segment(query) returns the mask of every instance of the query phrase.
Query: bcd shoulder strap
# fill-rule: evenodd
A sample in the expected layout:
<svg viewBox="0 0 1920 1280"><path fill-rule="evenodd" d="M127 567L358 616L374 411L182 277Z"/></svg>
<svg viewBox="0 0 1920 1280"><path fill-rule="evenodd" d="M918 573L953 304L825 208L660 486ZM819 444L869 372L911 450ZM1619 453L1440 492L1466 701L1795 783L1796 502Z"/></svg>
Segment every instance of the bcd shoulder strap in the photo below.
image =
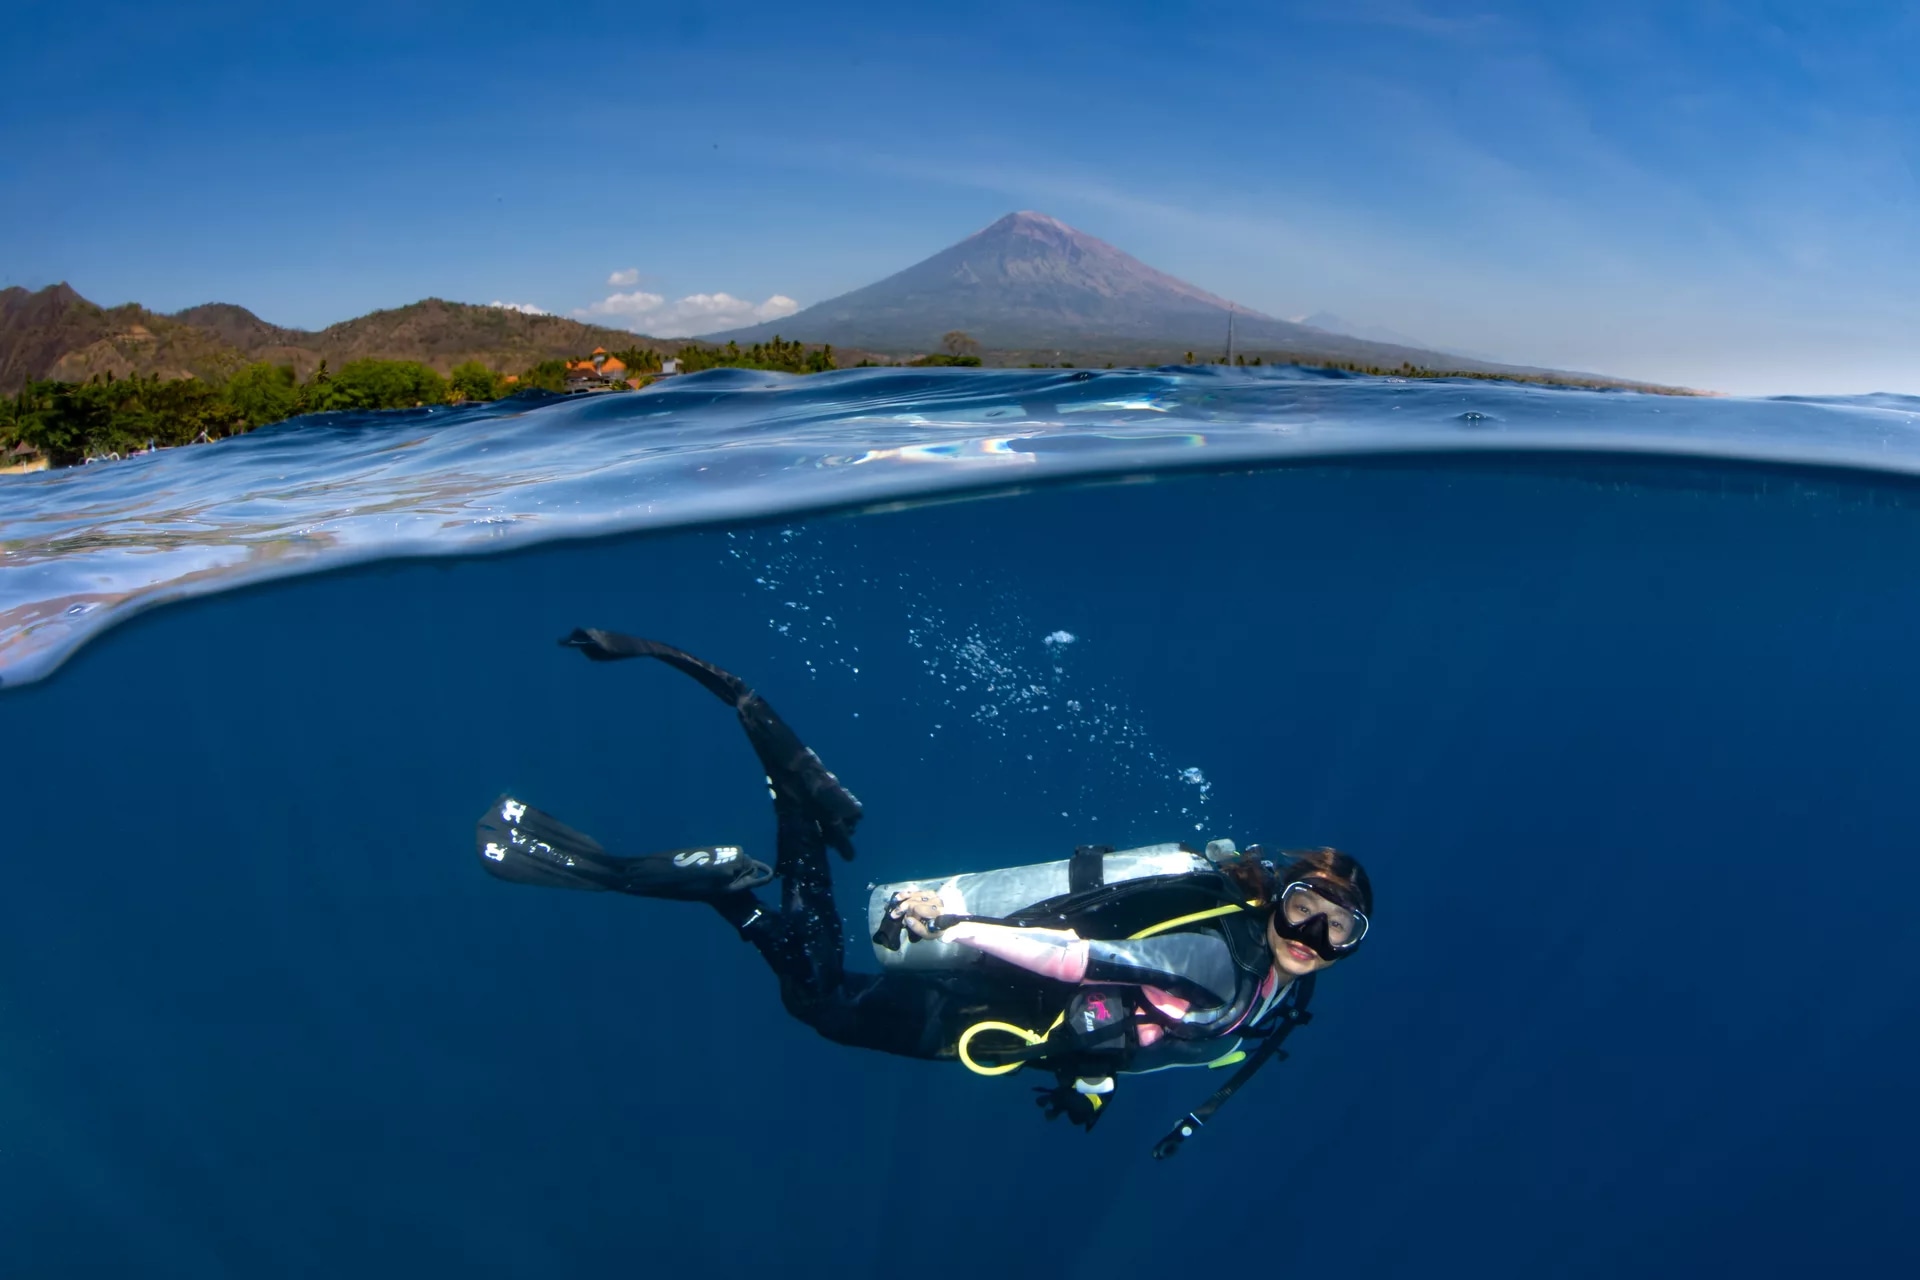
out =
<svg viewBox="0 0 1920 1280"><path fill-rule="evenodd" d="M1294 1028L1310 1021L1312 1016L1307 1007L1314 990L1314 975L1310 974L1296 980L1293 993L1288 996L1277 1023L1266 1035L1265 1042L1250 1055L1228 1082L1186 1116L1155 1144L1152 1154L1156 1160L1166 1159L1177 1153L1182 1143L1196 1132L1242 1087L1268 1062L1287 1057L1281 1046Z"/></svg>

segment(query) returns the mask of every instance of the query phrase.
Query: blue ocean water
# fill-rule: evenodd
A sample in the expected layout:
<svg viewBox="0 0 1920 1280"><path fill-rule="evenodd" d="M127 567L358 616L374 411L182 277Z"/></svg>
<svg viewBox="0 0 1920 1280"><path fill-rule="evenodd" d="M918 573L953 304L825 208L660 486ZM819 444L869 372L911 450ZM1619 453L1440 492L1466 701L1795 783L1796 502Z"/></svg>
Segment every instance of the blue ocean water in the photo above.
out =
<svg viewBox="0 0 1920 1280"><path fill-rule="evenodd" d="M1059 1278L1249 1265L1360 1276L1903 1272L1920 1260L1903 1212L1920 1188L1908 1060L1920 1037L1920 965L1904 935L1916 889L1920 511L1915 400L1740 401L1302 375L1298 373L698 375L637 395L303 423L107 467L0 479L0 672L9 818L0 920L0 1252L9 1274L61 1276L839 1274L954 1264ZM746 675L867 803L856 862L835 866L857 965L868 883L1063 856L1077 844L1212 838L1342 846L1368 863L1380 902L1368 946L1321 981L1315 1022L1173 1162L1149 1159L1151 1142L1218 1082L1194 1071L1133 1079L1092 1135L1041 1120L1029 1084L838 1048L787 1018L758 956L704 907L506 886L477 869L472 822L505 789L629 850L731 839L766 857L773 828L757 766L724 707L664 668L590 665L553 643L576 625L662 637Z"/></svg>

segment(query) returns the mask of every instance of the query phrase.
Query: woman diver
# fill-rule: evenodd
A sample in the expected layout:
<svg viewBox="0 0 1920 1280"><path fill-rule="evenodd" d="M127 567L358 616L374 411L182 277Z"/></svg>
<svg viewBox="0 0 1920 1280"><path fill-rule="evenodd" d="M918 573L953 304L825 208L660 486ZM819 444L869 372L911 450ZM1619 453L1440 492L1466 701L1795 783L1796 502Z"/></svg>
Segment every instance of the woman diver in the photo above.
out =
<svg viewBox="0 0 1920 1280"><path fill-rule="evenodd" d="M1043 1113L1092 1129L1114 1088L1114 1077L1186 1065L1243 1065L1233 1078L1160 1140L1154 1155L1169 1156L1305 1021L1315 974L1352 953L1367 936L1373 901L1368 877L1356 859L1330 848L1296 851L1277 862L1219 840L1202 852L1172 844L1120 851L1090 845L1057 862L877 887L867 907L880 974L846 969L842 921L833 901L827 849L849 858L862 806L762 698L738 677L663 643L598 630L577 630L560 642L597 662L648 656L681 670L733 706L766 774L777 823L777 857L772 869L731 846L709 846L624 858L514 798L501 797L479 821L476 847L486 870L508 881L708 903L758 949L778 980L789 1013L837 1043L929 1060L957 1059L980 1074L1004 1074L1033 1063L1053 1071L1057 1084L1035 1090ZM764 903L755 891L777 876L782 882L778 906ZM1262 1042L1250 1055L1238 1049L1244 1039Z"/></svg>

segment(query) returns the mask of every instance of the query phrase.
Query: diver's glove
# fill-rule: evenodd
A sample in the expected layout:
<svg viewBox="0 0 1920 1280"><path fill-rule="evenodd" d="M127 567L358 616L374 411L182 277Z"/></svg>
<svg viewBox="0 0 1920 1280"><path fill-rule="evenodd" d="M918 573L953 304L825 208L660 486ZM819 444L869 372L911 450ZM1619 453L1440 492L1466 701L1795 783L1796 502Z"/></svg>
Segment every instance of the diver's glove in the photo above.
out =
<svg viewBox="0 0 1920 1280"><path fill-rule="evenodd" d="M939 930L943 921L951 923L957 918L943 914L943 903L936 890L917 889L897 891L890 900L886 914L873 936L873 942L892 951L899 951L904 934L911 940L923 940L933 937Z"/></svg>
<svg viewBox="0 0 1920 1280"><path fill-rule="evenodd" d="M1111 1077L1099 1082L1077 1082L1090 1087L1105 1086L1104 1090L1093 1092L1085 1091L1074 1082L1063 1081L1052 1088L1035 1087L1036 1103L1049 1121L1064 1116L1073 1124L1089 1132L1104 1112L1113 1086Z"/></svg>

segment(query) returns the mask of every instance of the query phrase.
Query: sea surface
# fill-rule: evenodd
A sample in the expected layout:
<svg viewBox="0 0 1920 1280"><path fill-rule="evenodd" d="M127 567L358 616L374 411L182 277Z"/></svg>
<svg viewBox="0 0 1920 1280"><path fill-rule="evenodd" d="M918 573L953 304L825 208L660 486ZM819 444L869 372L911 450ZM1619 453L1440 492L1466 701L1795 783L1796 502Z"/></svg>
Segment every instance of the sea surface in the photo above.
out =
<svg viewBox="0 0 1920 1280"><path fill-rule="evenodd" d="M803 378L716 370L629 394L297 420L215 445L0 482L0 1275L36 1277L845 1276L970 1269L1062 1280L1246 1270L1357 1277L1913 1274L1920 1181L1920 953L1911 919L1920 888L1920 400L1698 398L1265 371L876 371ZM1221 1081L1201 1070L1130 1079L1091 1135L1040 1117L1031 1072L1003 1079L837 1047L788 1018L757 955L703 906L505 885L479 868L473 821L505 790L630 853L725 840L770 858L773 825L758 767L726 707L656 663L591 665L554 642L579 625L667 639L747 677L866 803L855 862L835 865L855 965L872 966L862 918L867 885L1164 840L1339 846L1367 863L1379 901L1367 945L1320 981L1313 1022L1172 1161L1151 1160L1151 1143Z"/></svg>

